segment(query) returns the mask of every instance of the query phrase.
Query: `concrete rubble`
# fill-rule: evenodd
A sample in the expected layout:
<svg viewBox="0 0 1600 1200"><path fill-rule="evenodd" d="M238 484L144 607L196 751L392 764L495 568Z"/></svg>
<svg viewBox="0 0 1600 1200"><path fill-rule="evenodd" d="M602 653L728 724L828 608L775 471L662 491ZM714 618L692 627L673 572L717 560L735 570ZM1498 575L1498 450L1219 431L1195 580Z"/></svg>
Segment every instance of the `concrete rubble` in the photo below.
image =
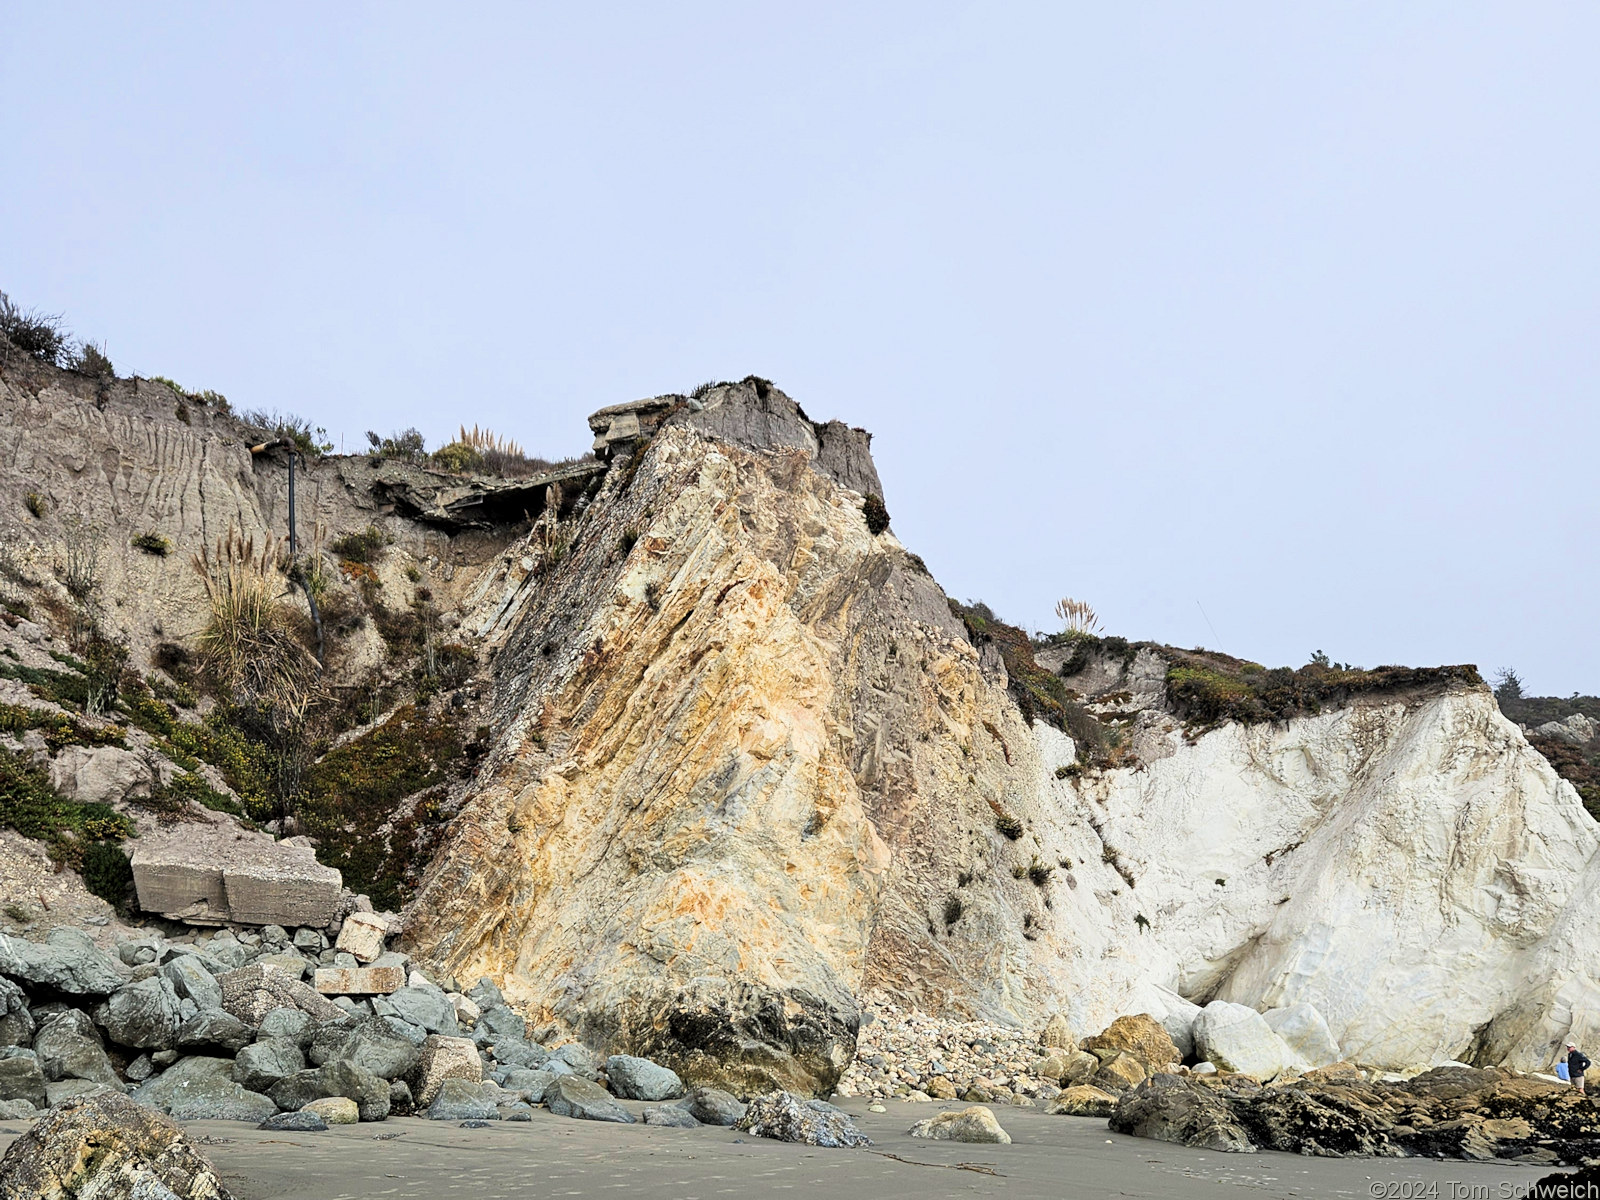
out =
<svg viewBox="0 0 1600 1200"><path fill-rule="evenodd" d="M243 831L226 822L207 825L189 824L170 830L156 828L138 839L130 859L140 909L196 925L244 924L325 927L336 918L343 894L341 872L317 863L314 849L299 838L276 842L266 835Z"/></svg>

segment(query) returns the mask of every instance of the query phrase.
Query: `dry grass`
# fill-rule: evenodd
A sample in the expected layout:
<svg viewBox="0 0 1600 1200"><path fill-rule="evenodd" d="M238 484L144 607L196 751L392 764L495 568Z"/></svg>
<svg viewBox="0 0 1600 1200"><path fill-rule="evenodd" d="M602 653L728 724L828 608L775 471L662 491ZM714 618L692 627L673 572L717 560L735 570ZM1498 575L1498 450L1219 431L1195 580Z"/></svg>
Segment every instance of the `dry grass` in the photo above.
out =
<svg viewBox="0 0 1600 1200"><path fill-rule="evenodd" d="M311 655L294 637L280 598L287 589L287 559L278 540L269 536L260 547L236 529L218 540L214 556L203 550L191 560L205 587L212 614L198 640L201 669L238 704L284 707L303 716L315 699L317 666Z"/></svg>

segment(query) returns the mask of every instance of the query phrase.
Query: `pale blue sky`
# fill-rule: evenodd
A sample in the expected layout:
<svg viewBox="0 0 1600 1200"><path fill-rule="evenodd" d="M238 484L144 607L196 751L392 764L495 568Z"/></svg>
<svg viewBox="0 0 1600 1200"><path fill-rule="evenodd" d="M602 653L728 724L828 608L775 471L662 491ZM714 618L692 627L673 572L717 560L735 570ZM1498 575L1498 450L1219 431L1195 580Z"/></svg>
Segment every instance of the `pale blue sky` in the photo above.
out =
<svg viewBox="0 0 1600 1200"><path fill-rule="evenodd" d="M490 425L553 457L586 447L585 414L602 405L754 372L772 378L816 416L870 427L896 531L955 596L986 599L1008 619L1045 629L1063 592L1094 602L1111 631L1297 665L1316 647L1353 662L1515 664L1538 692L1600 691L1596 491L1600 174L1596 158L1600 8L1592 4L938 4L8 5L0 40L0 287L104 341L118 366L223 391L239 405L294 409L345 435L417 425L438 443L462 420Z"/></svg>

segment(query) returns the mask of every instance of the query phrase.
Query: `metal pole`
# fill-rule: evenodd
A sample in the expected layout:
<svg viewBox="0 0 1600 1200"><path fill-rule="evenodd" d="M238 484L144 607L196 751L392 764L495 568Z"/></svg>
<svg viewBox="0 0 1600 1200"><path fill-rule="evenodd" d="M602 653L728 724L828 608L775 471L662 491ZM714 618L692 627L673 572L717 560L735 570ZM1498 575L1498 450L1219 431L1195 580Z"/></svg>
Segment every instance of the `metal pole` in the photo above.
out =
<svg viewBox="0 0 1600 1200"><path fill-rule="evenodd" d="M295 448L291 442L289 448L288 473L288 501L289 547L291 561L298 558L295 494Z"/></svg>

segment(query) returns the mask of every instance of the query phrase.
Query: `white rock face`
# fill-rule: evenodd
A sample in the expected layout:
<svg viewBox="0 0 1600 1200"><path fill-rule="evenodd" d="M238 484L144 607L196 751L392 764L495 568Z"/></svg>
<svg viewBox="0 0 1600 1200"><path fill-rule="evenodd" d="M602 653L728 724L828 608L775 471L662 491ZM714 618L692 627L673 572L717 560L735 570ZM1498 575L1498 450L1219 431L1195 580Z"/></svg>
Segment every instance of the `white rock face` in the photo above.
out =
<svg viewBox="0 0 1600 1200"><path fill-rule="evenodd" d="M1289 1065L1291 1058L1288 1048L1257 1011L1246 1006L1215 1000L1204 1008L1194 1022L1195 1053L1218 1068L1250 1075L1264 1082L1277 1076Z"/></svg>
<svg viewBox="0 0 1600 1200"><path fill-rule="evenodd" d="M1312 1004L1303 1003L1269 1010L1262 1014L1267 1024L1284 1042L1293 1056L1293 1066L1300 1071L1322 1067L1340 1061L1340 1051L1326 1021Z"/></svg>
<svg viewBox="0 0 1600 1200"><path fill-rule="evenodd" d="M1036 724L1039 808L1032 816L1043 858L1068 860L1044 933L1031 947L1040 1007L1062 1008L1075 1027L1094 1029L1127 1012L1167 1013L1162 989L1264 1009L1309 1003L1323 1016L1344 1057L1404 1071L1459 1058L1544 1067L1563 1037L1600 1044L1600 986L1590 981L1600 942L1591 914L1600 906L1600 833L1573 790L1502 716L1486 690L1463 690L1425 698L1364 703L1275 726L1224 726L1189 744L1166 718L1147 719L1137 746L1145 767L1081 781L1056 781L1053 766L1071 759L1070 740Z"/></svg>

